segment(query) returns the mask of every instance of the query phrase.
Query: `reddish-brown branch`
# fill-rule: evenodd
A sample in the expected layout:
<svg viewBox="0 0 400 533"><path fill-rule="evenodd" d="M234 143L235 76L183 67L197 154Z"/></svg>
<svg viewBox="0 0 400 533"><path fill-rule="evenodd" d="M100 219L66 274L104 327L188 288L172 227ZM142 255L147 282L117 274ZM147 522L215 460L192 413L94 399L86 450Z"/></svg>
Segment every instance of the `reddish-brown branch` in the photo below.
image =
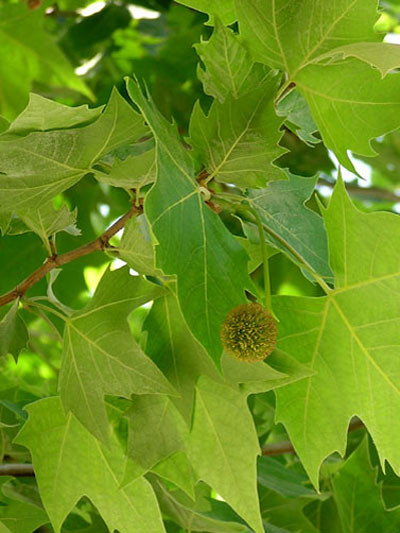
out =
<svg viewBox="0 0 400 533"><path fill-rule="evenodd" d="M128 220L133 216L142 212L142 206L138 207L134 206L124 215L113 224L101 235L96 239L91 242L80 247L60 255L54 255L47 258L45 262L12 290L0 296L0 307L9 303L21 297L33 286L37 283L48 273L53 269L71 262L79 258L87 255L95 251L102 250L108 245L108 241L119 231L123 228Z"/></svg>
<svg viewBox="0 0 400 533"><path fill-rule="evenodd" d="M0 464L0 476L28 477L31 477L35 475L34 470L32 464L16 463L10 463L8 464Z"/></svg>

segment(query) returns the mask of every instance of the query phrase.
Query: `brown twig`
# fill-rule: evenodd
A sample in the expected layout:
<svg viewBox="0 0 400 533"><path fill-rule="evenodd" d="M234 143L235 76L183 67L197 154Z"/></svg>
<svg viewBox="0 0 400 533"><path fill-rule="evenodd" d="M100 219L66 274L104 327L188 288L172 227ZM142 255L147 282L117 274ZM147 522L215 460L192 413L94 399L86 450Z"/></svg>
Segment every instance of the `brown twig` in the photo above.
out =
<svg viewBox="0 0 400 533"><path fill-rule="evenodd" d="M12 463L8 464L0 464L0 476L29 477L35 476L34 470L32 464L25 464ZM294 448L290 441L281 441L283 442L269 444L263 447L263 455L280 455L286 453L294 453ZM365 426L363 424L357 417L351 421L348 432L354 431Z"/></svg>
<svg viewBox="0 0 400 533"><path fill-rule="evenodd" d="M18 463L10 463L8 464L0 464L0 476L28 477L32 477L35 476L34 470L32 464Z"/></svg>
<svg viewBox="0 0 400 533"><path fill-rule="evenodd" d="M275 443L267 444L262 447L262 455L269 456L277 455L281 455L287 453L296 453L294 447L290 441L282 441ZM364 427L363 422L359 419L355 417L349 424L348 433Z"/></svg>
<svg viewBox="0 0 400 533"><path fill-rule="evenodd" d="M60 255L57 254L47 258L43 264L12 290L0 296L0 307L9 303L23 296L31 287L37 283L48 273L53 269L59 267L98 250L104 250L108 245L108 241L119 231L123 228L128 220L133 216L142 212L142 206L133 206L130 210L113 224L101 235L96 239L91 242L80 247Z"/></svg>

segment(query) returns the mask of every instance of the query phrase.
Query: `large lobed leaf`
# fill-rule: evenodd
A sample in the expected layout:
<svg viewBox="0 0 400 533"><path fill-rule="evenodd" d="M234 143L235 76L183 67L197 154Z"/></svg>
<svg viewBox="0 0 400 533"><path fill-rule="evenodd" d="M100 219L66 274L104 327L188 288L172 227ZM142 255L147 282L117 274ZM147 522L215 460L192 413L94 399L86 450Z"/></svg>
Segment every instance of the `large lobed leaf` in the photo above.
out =
<svg viewBox="0 0 400 533"><path fill-rule="evenodd" d="M44 505L56 533L58 533L66 517L83 496L87 496L96 507L111 531L116 529L129 533L161 533L165 532L156 498L150 485L144 478L139 478L121 487L128 460L114 437L111 441L109 447L104 446L83 427L71 413L65 415L59 397L44 399L29 405L26 409L29 414L28 420L15 441L29 448L32 454L36 477Z"/></svg>
<svg viewBox="0 0 400 533"><path fill-rule="evenodd" d="M291 260L315 272L322 277L329 279L333 276L328 261L328 246L326 233L323 220L319 215L304 205L312 193L318 177L306 178L289 174L289 181L281 181L269 184L267 188L256 191L248 191L249 203L259 214L263 223L267 229L267 240L274 246L289 256Z"/></svg>
<svg viewBox="0 0 400 533"><path fill-rule="evenodd" d="M174 394L174 390L156 366L142 351L130 332L126 317L133 309L163 294L163 289L140 278L130 276L126 267L113 272L107 271L103 277L91 302L81 311L66 319L64 338L64 351L59 383L61 398L66 411L72 411L85 427L101 440L106 441L108 436L108 423L103 399L105 394L129 397L133 394Z"/></svg>
<svg viewBox="0 0 400 533"><path fill-rule="evenodd" d="M348 149L363 155L375 155L369 144L371 139L399 127L400 77L394 73L383 80L373 66L379 68L384 74L400 64L398 48L380 43L381 37L372 29L378 15L376 0L360 0L329 2L322 0L297 0L290 2L283 0L256 0L248 4L237 0L236 5L240 31L244 42L256 60L287 72L288 78L286 86L296 85L307 101L327 147L334 150L340 162L352 170L353 166L347 154ZM350 56L358 59L340 60Z"/></svg>
<svg viewBox="0 0 400 533"><path fill-rule="evenodd" d="M240 41L238 36L222 24L220 20L215 19L215 28L211 37L208 41L202 41L194 46L206 69L198 66L198 77L202 81L205 92L214 97L222 103L229 94L236 99L253 90L264 81L270 72L269 68L259 63L255 63L247 50Z"/></svg>
<svg viewBox="0 0 400 533"><path fill-rule="evenodd" d="M378 531L382 533L391 533L398 530L400 526L400 510L398 509L389 512L385 510L379 493L379 489L376 483L376 471L371 466L368 454L368 441L364 438L358 447L341 467L337 473L332 476L332 487L333 495L337 508L337 514L339 518L337 533L349 533L355 531L361 531L365 533L374 533Z"/></svg>
<svg viewBox="0 0 400 533"><path fill-rule="evenodd" d="M373 26L378 17L376 0L338 0L334 2L326 2L326 0L293 0L289 3L285 0L255 0L245 3L240 0L236 0L236 7L241 35L244 42L258 61L264 62L271 66L288 72L292 78L319 56L340 46L362 41L376 41L381 40L373 30Z"/></svg>
<svg viewBox="0 0 400 533"><path fill-rule="evenodd" d="M234 184L242 188L253 187L262 187L269 181L282 179L286 177L282 170L271 163L286 151L277 145L283 133L279 131L283 119L276 115L273 102L278 85L279 79L271 72L260 86L254 90L237 99L229 95L223 104L215 100L208 115L204 114L198 101L195 106L192 115L190 125L190 141L198 158L212 177L221 182Z"/></svg>
<svg viewBox="0 0 400 533"><path fill-rule="evenodd" d="M385 213L364 214L358 211L348 198L343 183L339 182L324 216L328 234L331 265L335 275L335 288L324 298L280 297L275 299L274 308L280 319L279 347L284 351L297 357L300 362L311 365L314 375L277 391L277 419L285 424L291 439L314 485L318 485L318 470L323 459L334 451L345 452L347 426L353 414L359 416L365 424L375 442L381 461L388 460L396 472L400 472L400 455L398 447L392 445L400 436L400 427L397 414L400 408L399 368L397 362L400 352L400 310L398 300L400 278L396 236L400 236L400 221L396 215Z"/></svg>
<svg viewBox="0 0 400 533"><path fill-rule="evenodd" d="M21 137L8 136L0 144L0 211L25 210L34 208L70 187L82 178L102 156L120 146L138 139L148 131L142 119L114 89L106 108L99 118L87 126L63 130L64 119L56 122L58 130L36 131ZM20 121L28 123L29 127L36 125L36 119L28 118ZM89 110L81 111L78 116L82 118L83 112L90 121L93 115ZM64 113L65 123L71 125L71 116ZM38 100L32 100L30 104L35 106L35 117L37 114ZM47 104L42 104L43 112L46 113Z"/></svg>
<svg viewBox="0 0 400 533"><path fill-rule="evenodd" d="M240 516L246 520L256 533L260 533L264 531L262 526L257 491L256 459L260 451L254 424L250 413L247 407L245 396L224 385L219 384L208 378L203 377L199 380L196 390L196 400L191 433L189 454L194 467L199 476L216 490Z"/></svg>
<svg viewBox="0 0 400 533"><path fill-rule="evenodd" d="M128 80L128 93L141 110L155 137L157 146L157 182L146 197L145 208L146 214L158 243L156 250L157 266L163 270L166 275L177 275L177 289L180 305L186 321L194 334L207 350L214 360L218 361L222 350L219 333L222 322L229 310L245 301L244 291L253 287L247 272L248 257L244 250L225 227L217 215L206 206L194 176L194 166L189 153L182 145L175 128L164 119L141 91L138 85Z"/></svg>

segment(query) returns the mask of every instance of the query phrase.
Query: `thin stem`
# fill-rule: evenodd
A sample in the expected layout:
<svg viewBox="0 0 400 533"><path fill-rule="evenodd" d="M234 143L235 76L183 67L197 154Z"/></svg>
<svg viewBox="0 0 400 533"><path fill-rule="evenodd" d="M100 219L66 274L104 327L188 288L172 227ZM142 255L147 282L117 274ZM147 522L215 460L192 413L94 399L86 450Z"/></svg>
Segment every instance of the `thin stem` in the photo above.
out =
<svg viewBox="0 0 400 533"><path fill-rule="evenodd" d="M55 334L58 341L62 344L63 340L58 330L54 324L41 309L38 308L38 306L35 306L35 302L32 302L32 300L28 300L29 303L26 304L25 307L27 310L39 317L47 323L50 328L54 333ZM36 307L36 309L30 309L30 305L28 305L32 303L32 306Z"/></svg>
<svg viewBox="0 0 400 533"><path fill-rule="evenodd" d="M93 241L78 248L60 255L48 257L43 264L12 290L0 297L0 307L9 303L21 297L33 286L49 273L53 269L73 261L79 258L90 254L95 251L103 251L112 237L125 226L126 222L133 216L142 212L142 207L133 206L130 210L113 224L101 235Z"/></svg>
<svg viewBox="0 0 400 533"><path fill-rule="evenodd" d="M34 470L32 464L18 463L11 463L7 464L0 464L0 476L28 477L35 476Z"/></svg>
<svg viewBox="0 0 400 533"><path fill-rule="evenodd" d="M332 290L327 284L313 269L296 250L277 233L271 228L263 223L262 224L263 229L273 237L295 257L305 270L307 270L315 280L320 286L324 292L328 295ZM230 204L230 206L234 208L238 214L242 214L246 217L248 221L258 225L256 217L254 213L255 210L250 206L241 205L237 206ZM226 204L229 202L225 200Z"/></svg>
<svg viewBox="0 0 400 533"><path fill-rule="evenodd" d="M259 232L259 236L262 255L263 263L264 287L264 294L265 306L268 310L272 312L271 292L270 279L269 264L269 260L266 243L264 231L262 221L258 213L254 209L250 209L255 219Z"/></svg>
<svg viewBox="0 0 400 533"><path fill-rule="evenodd" d="M29 306L32 306L47 312L56 316L65 322L69 321L68 320L68 317L59 312L52 308L44 305L32 300L26 299L27 300L22 300L21 303L26 306L25 307L29 308Z"/></svg>
<svg viewBox="0 0 400 533"><path fill-rule="evenodd" d="M280 88L276 96L275 101L275 102L276 107L282 99L290 92L296 87L295 83L290 80L287 80Z"/></svg>

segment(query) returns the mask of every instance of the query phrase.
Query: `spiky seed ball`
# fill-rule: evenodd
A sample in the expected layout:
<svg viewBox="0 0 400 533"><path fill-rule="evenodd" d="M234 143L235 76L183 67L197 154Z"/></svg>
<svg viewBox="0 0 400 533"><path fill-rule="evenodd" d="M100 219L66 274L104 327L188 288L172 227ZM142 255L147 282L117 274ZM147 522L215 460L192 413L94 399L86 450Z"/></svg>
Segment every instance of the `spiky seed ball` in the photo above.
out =
<svg viewBox="0 0 400 533"><path fill-rule="evenodd" d="M276 323L270 312L259 304L253 303L246 303L238 306L232 309L227 315L222 325L220 335L221 341L227 353L232 356L242 361L253 362L263 360L275 349L277 338L277 328Z"/></svg>

